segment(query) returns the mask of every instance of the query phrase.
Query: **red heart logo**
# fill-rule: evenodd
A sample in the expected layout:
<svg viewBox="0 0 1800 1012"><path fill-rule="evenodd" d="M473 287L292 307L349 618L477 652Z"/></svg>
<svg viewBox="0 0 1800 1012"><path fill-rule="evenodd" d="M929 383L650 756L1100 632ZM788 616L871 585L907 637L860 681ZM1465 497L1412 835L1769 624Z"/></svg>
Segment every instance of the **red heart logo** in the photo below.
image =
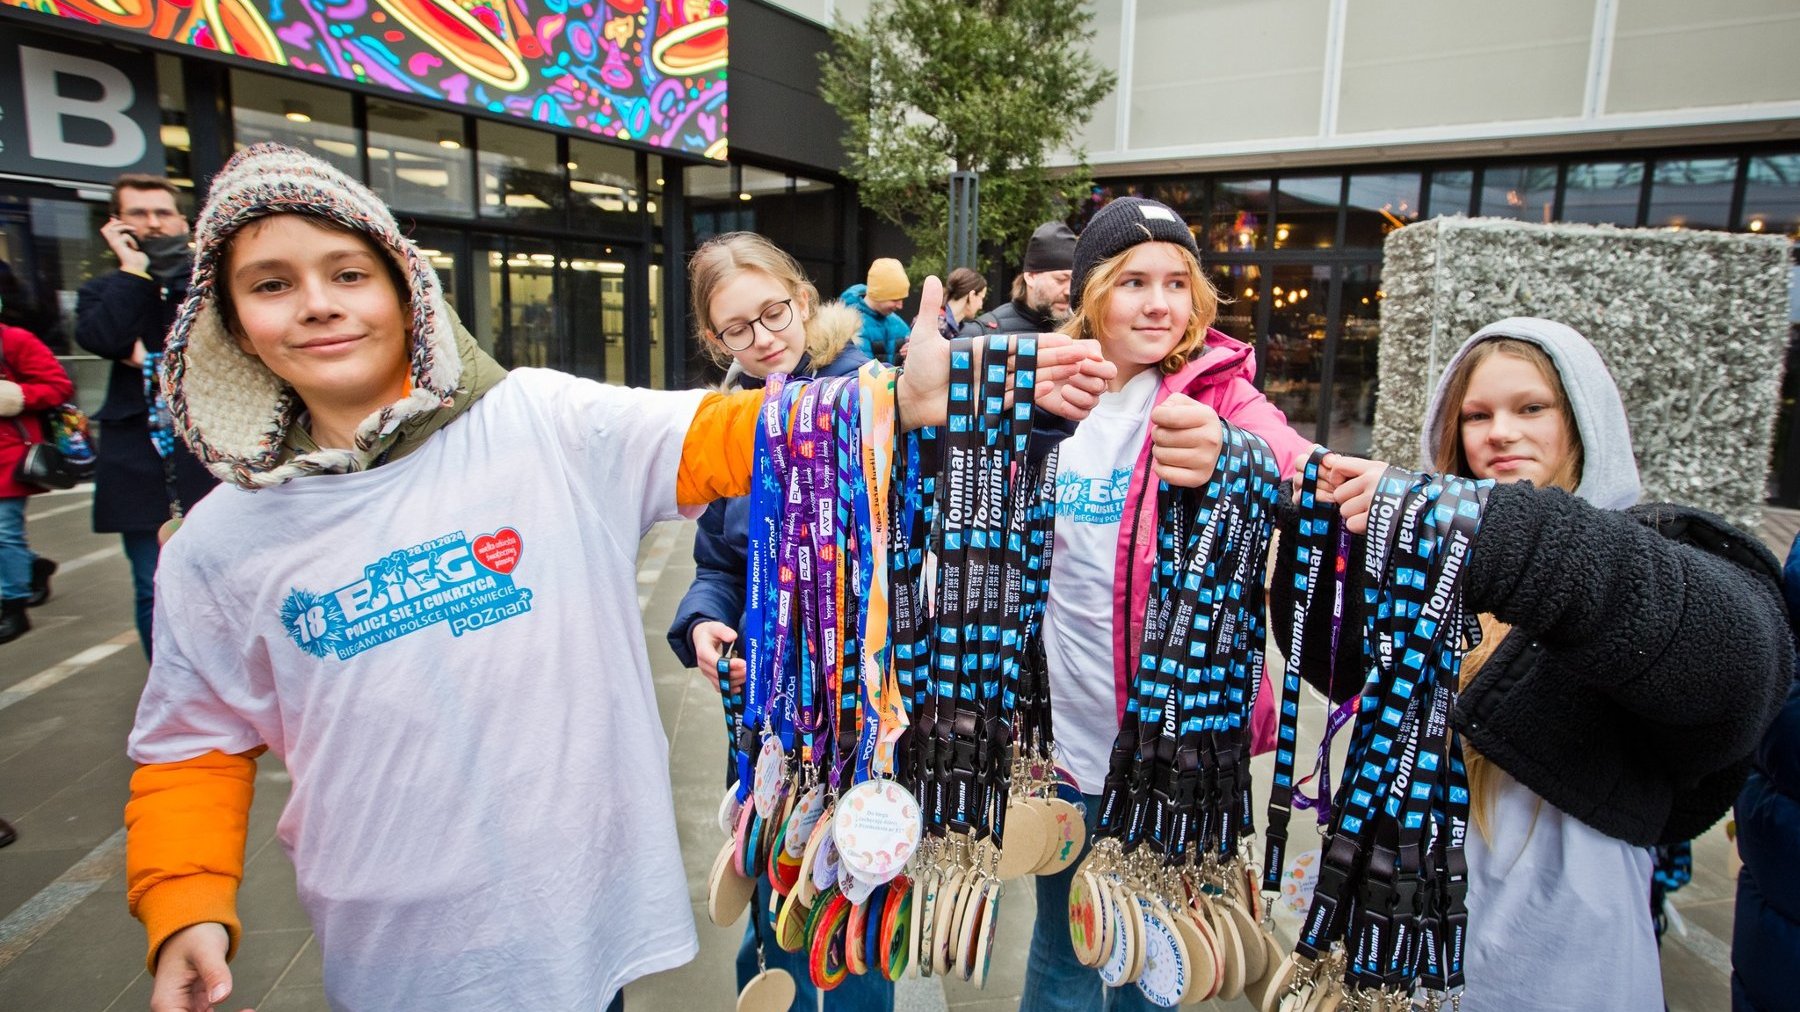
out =
<svg viewBox="0 0 1800 1012"><path fill-rule="evenodd" d="M501 574L508 574L516 567L522 553L522 539L517 531L509 527L501 529L493 534L478 536L473 543L473 551L479 562L487 568Z"/></svg>

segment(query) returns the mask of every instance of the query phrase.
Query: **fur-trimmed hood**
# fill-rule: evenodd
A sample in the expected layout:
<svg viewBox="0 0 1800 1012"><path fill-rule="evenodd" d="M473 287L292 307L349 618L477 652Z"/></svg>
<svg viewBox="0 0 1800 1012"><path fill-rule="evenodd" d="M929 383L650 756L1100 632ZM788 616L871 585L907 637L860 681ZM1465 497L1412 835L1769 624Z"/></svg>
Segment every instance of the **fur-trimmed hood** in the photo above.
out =
<svg viewBox="0 0 1800 1012"><path fill-rule="evenodd" d="M454 318L445 301L438 276L423 253L402 232L384 203L365 187L319 159L280 144L262 142L235 155L212 181L211 194L197 221L195 265L189 290L167 339L162 382L174 424L198 458L221 479L248 489L274 486L299 476L364 469L392 444L402 425L453 405L463 373ZM406 396L372 414L357 427L354 449L314 449L297 454L287 438L304 408L293 389L254 357L240 349L219 312L215 288L226 243L250 221L285 211L325 217L367 236L396 263L407 283L410 314L410 379Z"/></svg>

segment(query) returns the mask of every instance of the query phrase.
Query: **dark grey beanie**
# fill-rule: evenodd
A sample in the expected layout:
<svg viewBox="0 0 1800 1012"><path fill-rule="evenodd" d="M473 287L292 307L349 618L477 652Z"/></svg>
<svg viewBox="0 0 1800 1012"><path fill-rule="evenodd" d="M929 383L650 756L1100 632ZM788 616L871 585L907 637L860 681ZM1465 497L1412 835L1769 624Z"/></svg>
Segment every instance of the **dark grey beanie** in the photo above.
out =
<svg viewBox="0 0 1800 1012"><path fill-rule="evenodd" d="M1047 272L1071 269L1073 255L1077 242L1076 234L1065 222L1055 221L1038 226L1028 241L1022 267L1023 272Z"/></svg>
<svg viewBox="0 0 1800 1012"><path fill-rule="evenodd" d="M1122 197L1113 200L1100 209L1084 228L1074 249L1070 296L1072 310L1079 310L1088 274L1100 264L1140 243L1160 241L1180 245L1200 260L1200 251L1196 241L1182 217L1162 202L1138 197Z"/></svg>

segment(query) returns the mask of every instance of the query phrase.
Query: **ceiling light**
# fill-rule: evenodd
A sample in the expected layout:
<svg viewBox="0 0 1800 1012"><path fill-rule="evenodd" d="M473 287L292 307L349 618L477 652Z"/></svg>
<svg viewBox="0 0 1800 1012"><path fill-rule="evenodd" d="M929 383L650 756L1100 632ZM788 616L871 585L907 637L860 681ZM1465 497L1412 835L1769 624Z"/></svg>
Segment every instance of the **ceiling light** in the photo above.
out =
<svg viewBox="0 0 1800 1012"><path fill-rule="evenodd" d="M284 115L287 120L296 123L310 123L312 119L309 106L305 103L296 101L285 101L283 105Z"/></svg>

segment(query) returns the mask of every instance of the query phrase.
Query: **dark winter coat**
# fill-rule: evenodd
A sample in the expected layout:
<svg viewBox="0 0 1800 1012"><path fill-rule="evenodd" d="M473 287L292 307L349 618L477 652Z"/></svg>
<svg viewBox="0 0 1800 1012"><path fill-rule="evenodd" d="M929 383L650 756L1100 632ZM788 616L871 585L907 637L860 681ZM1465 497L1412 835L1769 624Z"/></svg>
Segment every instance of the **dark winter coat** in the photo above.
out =
<svg viewBox="0 0 1800 1012"><path fill-rule="evenodd" d="M1002 335L1020 333L1049 333L1057 330L1057 324L1046 314L1039 313L1018 300L1013 300L1003 304L992 311L976 317L964 330L964 337L975 334ZM972 328L979 326L980 330L975 332Z"/></svg>
<svg viewBox="0 0 1800 1012"><path fill-rule="evenodd" d="M698 521L694 545L695 579L679 604L667 635L668 644L684 666L692 667L696 664L691 637L692 627L704 621L719 621L735 629L742 629L747 567L749 496L711 502ZM853 374L871 359L850 342L856 320L842 307L826 306L809 326L809 354L795 374L827 378ZM762 381L739 374L732 382L741 389L761 388ZM815 357L825 364L814 365Z"/></svg>
<svg viewBox="0 0 1800 1012"><path fill-rule="evenodd" d="M1748 773L1751 755L1785 695L1795 661L1774 558L1759 542L1705 511L1654 503L1620 511L1601 509L1565 492L1522 485L1499 485L1491 491L1464 578L1467 605L1513 626L1457 703L1451 720L1470 745L1550 804L1609 836L1640 846L1686 841L1705 831L1726 812ZM1308 681L1342 701L1361 687L1359 638L1347 634L1341 641L1335 681L1321 658L1302 672ZM1282 551L1272 584L1270 611L1280 643L1288 642L1293 604L1292 558ZM1362 628L1361 538L1353 540L1342 629ZM1312 609L1307 635L1310 642L1329 642L1329 607ZM1283 542L1294 536L1291 515L1284 518Z"/></svg>
<svg viewBox="0 0 1800 1012"><path fill-rule="evenodd" d="M1791 681L1786 702L1758 748L1753 769L1736 803L1737 845L1743 864L1738 883L1732 946L1732 1001L1736 1012L1772 1012L1793 1007L1795 966L1800 966L1800 867L1794 863L1800 852L1800 681ZM1791 621L1800 614L1800 539L1796 539L1785 564L1784 581Z"/></svg>
<svg viewBox="0 0 1800 1012"><path fill-rule="evenodd" d="M51 351L35 335L24 329L0 324L0 380L18 384L22 394L22 409L18 415L0 418L0 499L24 497L46 491L43 487L17 482L13 476L28 442L42 442L41 412L72 399L75 388L67 373Z"/></svg>
<svg viewBox="0 0 1800 1012"><path fill-rule="evenodd" d="M150 439L142 369L129 363L135 343L141 341L148 352L161 352L168 329L186 292L186 281L167 284L115 269L91 280L80 288L77 304L76 340L86 351L113 361L105 401L92 418L99 423L93 523L96 532L138 532L155 530L169 518L171 497L178 497L183 509L189 509L217 483L178 438L172 456L175 478L173 488L166 485L163 463Z"/></svg>

